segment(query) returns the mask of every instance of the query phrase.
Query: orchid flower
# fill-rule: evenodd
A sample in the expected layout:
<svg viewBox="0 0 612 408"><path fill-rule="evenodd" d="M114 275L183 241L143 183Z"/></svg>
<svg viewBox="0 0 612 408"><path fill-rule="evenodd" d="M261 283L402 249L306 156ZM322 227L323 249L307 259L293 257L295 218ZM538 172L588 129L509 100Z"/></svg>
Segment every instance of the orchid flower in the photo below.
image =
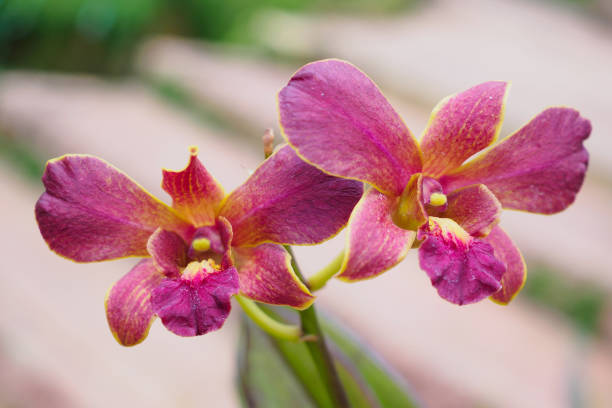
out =
<svg viewBox="0 0 612 408"><path fill-rule="evenodd" d="M110 329L119 343L128 347L145 340L155 316L159 316L165 327L179 336L195 336L219 329L230 312L230 298L237 293L261 302L304 309L314 301L312 294L296 275L291 265L291 257L280 244L315 244L331 237L344 227L354 206L362 195L362 183L332 177L305 163L287 146L283 146L259 166L246 182L228 195L197 158L197 148L191 148L189 164L181 171L163 171L162 187L172 198L172 208L155 198L126 175L101 159L85 155L66 155L48 162L42 178L46 190L37 202L35 212L41 233L50 248L60 255L77 262L92 262L127 257L145 257L110 289L106 298L106 312Z"/></svg>
<svg viewBox="0 0 612 408"><path fill-rule="evenodd" d="M352 64L338 60L325 60L306 65L296 72L279 94L280 121L285 138L303 159L331 175L364 181L370 186L349 219L348 240L338 278L347 281L356 281L376 276L400 262L412 246L419 246L419 262L442 298L459 305L476 302L486 297L506 305L523 286L526 276L526 267L519 250L498 224L502 208L546 214L558 213L572 203L583 182L588 162L588 154L582 144L591 132L591 124L572 108L558 107L546 109L515 133L484 151L495 142L500 131L508 86L506 82L487 82L446 98L435 107L419 143L374 83Z"/></svg>

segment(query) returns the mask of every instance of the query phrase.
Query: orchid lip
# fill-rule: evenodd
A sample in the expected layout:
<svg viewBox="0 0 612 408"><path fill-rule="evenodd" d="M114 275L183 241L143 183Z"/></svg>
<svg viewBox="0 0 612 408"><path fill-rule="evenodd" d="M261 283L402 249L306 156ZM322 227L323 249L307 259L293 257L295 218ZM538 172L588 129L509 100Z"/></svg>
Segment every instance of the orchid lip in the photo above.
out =
<svg viewBox="0 0 612 408"><path fill-rule="evenodd" d="M161 319L165 327L174 333L181 336L198 336L221 328L231 310L230 298L239 291L238 275L235 268L219 269L211 261L195 262L190 263L184 270L180 278L168 279L163 280L151 293L151 303L153 310Z"/></svg>

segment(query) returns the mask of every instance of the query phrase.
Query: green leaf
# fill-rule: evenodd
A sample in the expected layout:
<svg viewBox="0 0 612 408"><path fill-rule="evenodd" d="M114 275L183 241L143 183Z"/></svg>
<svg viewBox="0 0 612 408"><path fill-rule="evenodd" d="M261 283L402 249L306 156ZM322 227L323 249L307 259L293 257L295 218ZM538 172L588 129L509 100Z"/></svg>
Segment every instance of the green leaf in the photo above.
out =
<svg viewBox="0 0 612 408"><path fill-rule="evenodd" d="M249 320L245 318L242 327L242 337L239 364L239 387L244 407L282 407L289 406L312 407L334 407L318 374L307 347L304 343L279 340L269 336L258 328ZM389 407L417 407L418 405L403 380L390 369L381 358L359 340L358 337L326 315L319 315L320 323L325 333L329 349L335 361L336 367L352 407L356 408ZM264 309L276 319L294 323L294 314L284 309L265 307Z"/></svg>
<svg viewBox="0 0 612 408"><path fill-rule="evenodd" d="M352 332L322 312L319 317L320 322L330 344L332 354L337 358L339 354L343 354L352 364L372 391L377 401L381 407L418 407L419 403L408 386L373 349L365 344Z"/></svg>
<svg viewBox="0 0 612 408"><path fill-rule="evenodd" d="M251 322L248 318L244 317L241 327L241 336L239 348L238 371L238 388L243 406L254 408L261 407L282 408L291 406L302 407L316 407L312 397L301 382L297 381L295 376L282 353L277 347L276 342ZM308 371L307 366L300 369L305 375Z"/></svg>

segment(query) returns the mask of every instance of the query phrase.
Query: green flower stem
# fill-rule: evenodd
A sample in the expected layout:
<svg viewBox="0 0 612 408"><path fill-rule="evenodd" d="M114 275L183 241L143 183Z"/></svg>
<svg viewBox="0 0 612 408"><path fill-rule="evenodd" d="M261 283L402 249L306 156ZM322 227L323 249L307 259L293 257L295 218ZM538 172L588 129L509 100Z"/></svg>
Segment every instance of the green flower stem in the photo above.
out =
<svg viewBox="0 0 612 408"><path fill-rule="evenodd" d="M248 316L264 331L274 337L281 339L292 341L298 341L302 336L302 331L300 327L293 325L289 325L281 323L271 317L267 314L252 300L240 295L235 295L235 298L242 308L247 316Z"/></svg>
<svg viewBox="0 0 612 408"><path fill-rule="evenodd" d="M310 307L299 312L303 335L305 337L312 337L314 340L305 342L315 365L324 384L335 407L346 408L350 407L347 396L344 389L332 358L326 345L324 335L319 325L315 308L312 304ZM297 276L307 285L308 284L297 264L291 247L285 246L292 258L292 266Z"/></svg>
<svg viewBox="0 0 612 408"><path fill-rule="evenodd" d="M326 345L324 336L319 325L314 305L300 312L302 328L305 336L310 335L316 336L316 340L306 342L309 351L334 404L334 407L346 408L350 407L345 391L340 381L339 376L331 356Z"/></svg>
<svg viewBox="0 0 612 408"><path fill-rule="evenodd" d="M319 290L325 286L328 280L332 278L340 269L342 265L344 258L344 252L342 252L326 266L308 278L308 286L311 291L315 291Z"/></svg>

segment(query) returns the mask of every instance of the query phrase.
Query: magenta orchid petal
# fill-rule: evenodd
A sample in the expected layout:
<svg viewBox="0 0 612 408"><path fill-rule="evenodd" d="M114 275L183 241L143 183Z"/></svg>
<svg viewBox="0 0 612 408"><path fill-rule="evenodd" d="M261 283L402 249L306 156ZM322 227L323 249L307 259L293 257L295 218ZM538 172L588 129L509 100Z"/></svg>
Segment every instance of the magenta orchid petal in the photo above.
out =
<svg viewBox="0 0 612 408"><path fill-rule="evenodd" d="M214 224L215 216L225 196L223 188L208 172L197 157L197 148L191 146L190 151L190 159L188 164L185 169L178 171L163 170L163 175L162 188L173 198L173 206L187 219L196 227Z"/></svg>
<svg viewBox="0 0 612 408"><path fill-rule="evenodd" d="M221 328L231 310L230 298L239 291L238 275L236 269L232 267L217 271L208 261L203 262L192 262L187 267L180 278L168 279L163 280L152 292L151 303L154 311L161 319L165 327L172 332L180 336L198 336Z"/></svg>
<svg viewBox="0 0 612 408"><path fill-rule="evenodd" d="M494 249L490 244L472 237L455 222L447 218L429 217L428 226L419 230L418 239L423 241L419 249L419 259L421 268L426 271L438 293L441 297L454 304L463 305L477 302L497 292L502 286L500 282L505 271L505 265L494 256Z"/></svg>
<svg viewBox="0 0 612 408"><path fill-rule="evenodd" d="M405 257L413 242L416 235L414 231L405 230L396 226L391 218L391 210L394 205L393 200L371 187L356 206L349 222L348 231L348 242L345 251L345 257L338 278L347 281L356 281L371 278L380 274L396 265Z"/></svg>
<svg viewBox="0 0 612 408"><path fill-rule="evenodd" d="M501 280L502 289L490 296L494 302L504 305L507 304L518 294L525 284L527 273L526 265L522 256L519 250L506 233L497 225L484 240L492 246L496 257L506 265L506 270Z"/></svg>
<svg viewBox="0 0 612 408"><path fill-rule="evenodd" d="M176 233L158 228L150 237L147 244L147 249L152 258L154 263L158 269L168 277L179 277L182 268L186 266L187 262L187 246L181 237Z"/></svg>
<svg viewBox="0 0 612 408"><path fill-rule="evenodd" d="M274 244L263 244L255 247L246 247L234 248L234 255L239 274L241 294L260 302L278 305L286 305L298 309L304 309L310 306L315 299L308 289L296 275L291 265L291 257L282 246Z"/></svg>
<svg viewBox="0 0 612 408"><path fill-rule="evenodd" d="M421 171L421 157L417 142L404 123L377 87L365 74L349 63L337 60L325 60L306 65L296 72L287 85L279 94L280 123L284 134L290 144L297 149L301 157L327 172L338 176L365 181L375 186L380 191L399 195L412 174Z"/></svg>
<svg viewBox="0 0 612 408"><path fill-rule="evenodd" d="M478 184L456 190L449 194L447 198L447 210L441 213L440 217L450 218L460 225L466 232L475 237L485 237L499 221L502 209L501 205L492 192L484 184Z"/></svg>
<svg viewBox="0 0 612 408"><path fill-rule="evenodd" d="M478 85L458 94L445 98L434 109L420 144L423 155L423 174L433 177L438 177L460 166L465 160L493 143L498 136L503 118L506 95L508 83L498 81L492 81Z"/></svg>
<svg viewBox="0 0 612 408"><path fill-rule="evenodd" d="M115 338L121 345L132 346L142 342L147 336L151 325L155 317L150 301L151 292L161 283L164 277L149 258L141 261L129 272L113 285L107 295L105 303L106 313L109 326Z"/></svg>
<svg viewBox="0 0 612 408"><path fill-rule="evenodd" d="M301 160L289 146L284 146L278 150L261 165L256 170L246 182L230 194L219 214L224 217L231 223L234 235L232 246L252 246L267 242L289 244L315 244L331 237L344 227L354 206L362 195L362 183L330 176Z"/></svg>
<svg viewBox="0 0 612 408"><path fill-rule="evenodd" d="M152 196L126 175L102 160L91 156L81 155L66 155L48 162L42 178L46 190L38 200L35 210L36 217L42 236L52 250L61 255L79 262L90 262L130 256L147 256L146 244L149 237L158 227L174 231L180 234L187 234L192 227L177 215L175 211Z"/></svg>
<svg viewBox="0 0 612 408"><path fill-rule="evenodd" d="M588 163L588 153L582 143L591 133L591 124L574 109L559 107L546 109L518 131L479 157L467 163L441 180L447 190L453 190L467 185L479 183L485 184L495 195L505 208L548 214L559 212L572 203L583 182Z"/></svg>

